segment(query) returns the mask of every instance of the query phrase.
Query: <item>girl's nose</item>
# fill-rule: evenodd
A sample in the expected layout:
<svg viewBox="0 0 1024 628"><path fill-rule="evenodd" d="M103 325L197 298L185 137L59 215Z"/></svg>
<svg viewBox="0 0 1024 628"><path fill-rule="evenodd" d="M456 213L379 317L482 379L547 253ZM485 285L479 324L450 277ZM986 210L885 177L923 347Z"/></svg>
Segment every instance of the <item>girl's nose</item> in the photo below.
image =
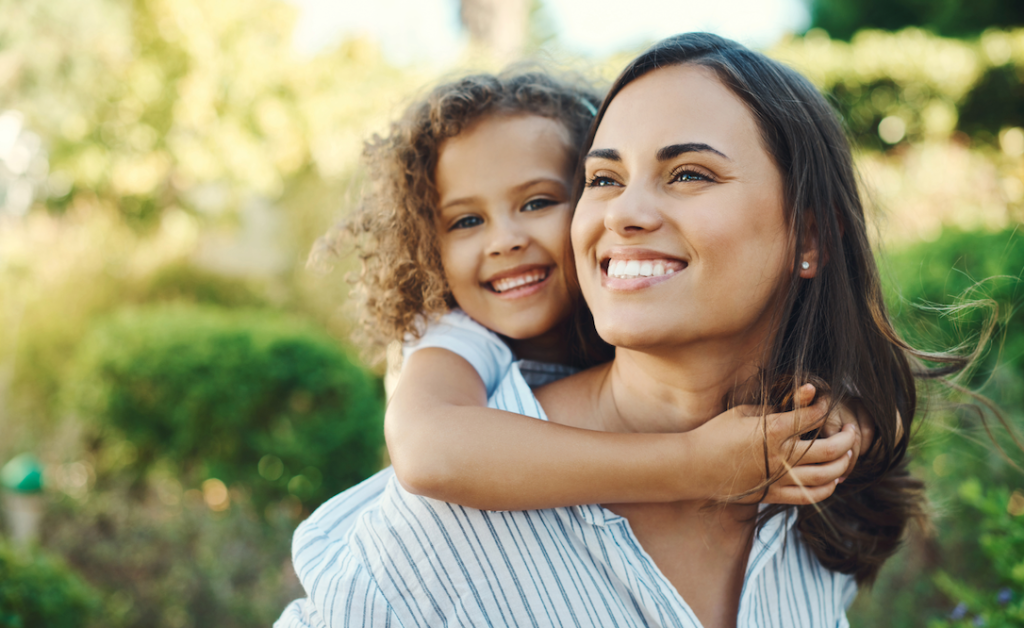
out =
<svg viewBox="0 0 1024 628"><path fill-rule="evenodd" d="M489 256L495 256L506 255L523 250L528 246L529 240L529 236L523 231L514 225L514 221L509 221L495 226L495 232L486 251Z"/></svg>
<svg viewBox="0 0 1024 628"><path fill-rule="evenodd" d="M628 187L618 196L607 204L604 220L605 228L622 236L627 236L656 230L663 224L663 217L658 205L658 198L653 190L649 190L637 184Z"/></svg>

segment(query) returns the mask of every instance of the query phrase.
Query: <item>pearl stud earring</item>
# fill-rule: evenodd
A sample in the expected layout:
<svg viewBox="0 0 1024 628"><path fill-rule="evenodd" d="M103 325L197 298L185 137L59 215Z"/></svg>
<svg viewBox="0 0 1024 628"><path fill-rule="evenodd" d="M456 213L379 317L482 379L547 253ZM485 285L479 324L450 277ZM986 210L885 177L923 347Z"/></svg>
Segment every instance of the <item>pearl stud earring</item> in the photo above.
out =
<svg viewBox="0 0 1024 628"><path fill-rule="evenodd" d="M801 265L802 269L807 270L810 268L810 263L807 261L803 261Z"/></svg>

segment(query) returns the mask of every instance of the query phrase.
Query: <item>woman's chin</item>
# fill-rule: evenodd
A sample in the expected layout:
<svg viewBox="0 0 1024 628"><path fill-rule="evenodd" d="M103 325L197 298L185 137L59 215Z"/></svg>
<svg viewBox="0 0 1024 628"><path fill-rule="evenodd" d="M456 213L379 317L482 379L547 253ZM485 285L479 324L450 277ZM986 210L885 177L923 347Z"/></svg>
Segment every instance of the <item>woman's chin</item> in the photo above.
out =
<svg viewBox="0 0 1024 628"><path fill-rule="evenodd" d="M597 329L599 335L604 341L613 346L622 349L641 350L654 347L662 347L671 340L666 338L663 330L647 329L639 328L635 325L611 325L605 326L598 324Z"/></svg>

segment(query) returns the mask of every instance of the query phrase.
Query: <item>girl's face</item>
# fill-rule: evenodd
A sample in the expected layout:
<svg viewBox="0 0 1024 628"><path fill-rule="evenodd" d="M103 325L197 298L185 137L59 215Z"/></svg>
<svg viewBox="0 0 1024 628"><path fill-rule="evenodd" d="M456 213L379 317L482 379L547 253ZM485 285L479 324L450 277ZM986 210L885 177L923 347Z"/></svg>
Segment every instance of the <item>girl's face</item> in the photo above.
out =
<svg viewBox="0 0 1024 628"><path fill-rule="evenodd" d="M684 65L658 69L628 84L609 105L586 160L586 186L572 222L572 240L581 289L593 313L597 330L604 339L617 347L669 349L696 342L725 343L746 355L767 338L774 299L786 270L792 268L788 228L783 209L782 179L774 162L762 145L759 129L747 106L719 81L709 69Z"/></svg>
<svg viewBox="0 0 1024 628"><path fill-rule="evenodd" d="M544 117L528 115L489 116L442 145L436 172L439 201L438 219L442 265L455 300L466 313L486 327L504 336L521 340L542 336L569 318L572 306L562 269L571 213L569 201L572 164L568 132L560 123Z"/></svg>

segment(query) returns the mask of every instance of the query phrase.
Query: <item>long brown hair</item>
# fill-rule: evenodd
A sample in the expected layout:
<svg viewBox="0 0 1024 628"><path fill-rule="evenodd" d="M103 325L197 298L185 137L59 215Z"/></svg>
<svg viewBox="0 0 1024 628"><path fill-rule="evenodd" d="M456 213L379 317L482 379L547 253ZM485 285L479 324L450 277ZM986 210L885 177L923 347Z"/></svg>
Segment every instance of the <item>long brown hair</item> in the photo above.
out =
<svg viewBox="0 0 1024 628"><path fill-rule="evenodd" d="M922 483L908 474L907 447L917 406L916 379L942 377L962 368L968 360L954 354L925 354L907 345L894 330L883 300L878 271L870 247L848 141L835 112L813 85L797 72L735 42L708 33L687 33L660 41L630 63L612 85L598 112L581 154L590 150L598 126L611 100L630 82L662 67L689 64L707 68L748 106L760 129L763 145L774 160L783 180L784 203L796 260L809 233L816 235L821 263L814 279L800 279L797 265L782 287L781 307L775 312L777 332L761 366L759 387L765 412L774 411L799 383L818 377L830 385L833 405L857 398L875 424L875 439L844 483L840 484L831 497L816 505L798 507L796 525L805 543L826 568L854 575L859 583L872 581L884 561L896 551L909 521L922 513ZM787 507L778 505L763 509L759 517L762 523ZM577 175L576 200L582 193L582 170ZM941 364L938 368L924 368L919 359Z"/></svg>

